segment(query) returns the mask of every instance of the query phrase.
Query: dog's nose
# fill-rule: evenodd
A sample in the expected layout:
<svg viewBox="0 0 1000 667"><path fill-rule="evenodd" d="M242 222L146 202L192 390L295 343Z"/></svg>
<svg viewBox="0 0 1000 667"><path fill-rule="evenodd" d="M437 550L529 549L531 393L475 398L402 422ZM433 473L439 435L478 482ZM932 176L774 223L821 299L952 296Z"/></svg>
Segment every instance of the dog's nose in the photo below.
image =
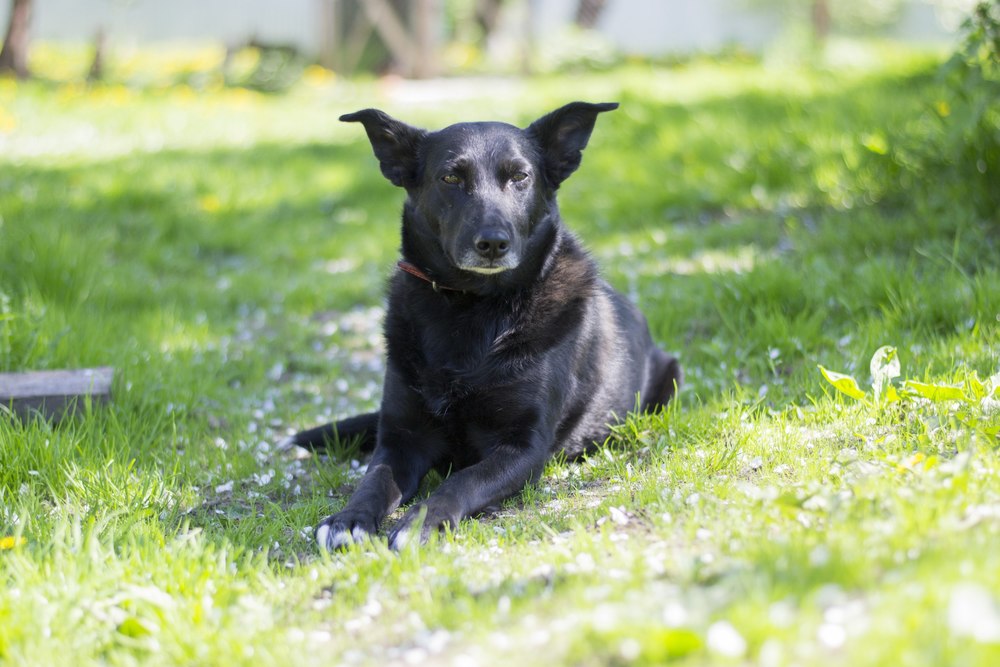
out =
<svg viewBox="0 0 1000 667"><path fill-rule="evenodd" d="M506 255L510 248L510 237L508 233L501 229L489 229L479 232L474 239L474 245L477 252L481 257L491 260L498 259Z"/></svg>

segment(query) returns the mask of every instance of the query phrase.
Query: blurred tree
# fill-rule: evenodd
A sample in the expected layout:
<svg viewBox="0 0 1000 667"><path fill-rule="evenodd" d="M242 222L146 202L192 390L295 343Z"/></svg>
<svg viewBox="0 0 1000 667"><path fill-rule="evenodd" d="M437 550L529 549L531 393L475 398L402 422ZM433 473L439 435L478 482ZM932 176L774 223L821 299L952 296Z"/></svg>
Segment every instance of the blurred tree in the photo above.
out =
<svg viewBox="0 0 1000 667"><path fill-rule="evenodd" d="M29 29L32 10L33 0L12 0L10 18L0 54L0 73L12 72L19 78L27 78L30 74L27 63L29 43Z"/></svg>
<svg viewBox="0 0 1000 667"><path fill-rule="evenodd" d="M814 37L818 43L823 43L833 29L855 32L877 29L889 25L898 18L907 0L838 0L834 2L827 0L810 0L806 3L801 0L744 0L750 6L775 8L794 20L808 21Z"/></svg>
<svg viewBox="0 0 1000 667"><path fill-rule="evenodd" d="M812 4L811 18L812 20L813 34L818 42L823 43L829 35L831 20L830 10L827 0L814 0Z"/></svg>
<svg viewBox="0 0 1000 667"><path fill-rule="evenodd" d="M582 28L591 29L595 27L604 9L607 4L607 0L578 0L574 19L576 24Z"/></svg>
<svg viewBox="0 0 1000 667"><path fill-rule="evenodd" d="M856 31L864 31L882 28L890 25L898 20L908 0L839 0L830 4L830 15L832 24L841 30Z"/></svg>
<svg viewBox="0 0 1000 667"><path fill-rule="evenodd" d="M484 44L488 42L490 37L498 26L501 12L500 11L504 0L476 0L475 4L474 15L475 21L481 31L481 42Z"/></svg>
<svg viewBox="0 0 1000 667"><path fill-rule="evenodd" d="M105 54L107 46L107 40L106 33L103 26L99 26L95 32L94 41L94 53L90 68L88 69L87 81L92 83L103 81L105 73Z"/></svg>
<svg viewBox="0 0 1000 667"><path fill-rule="evenodd" d="M323 18L323 42L320 62L348 75L360 69L378 70L387 69L415 78L426 78L438 73L438 53L444 14L442 0L325 0L322 6Z"/></svg>

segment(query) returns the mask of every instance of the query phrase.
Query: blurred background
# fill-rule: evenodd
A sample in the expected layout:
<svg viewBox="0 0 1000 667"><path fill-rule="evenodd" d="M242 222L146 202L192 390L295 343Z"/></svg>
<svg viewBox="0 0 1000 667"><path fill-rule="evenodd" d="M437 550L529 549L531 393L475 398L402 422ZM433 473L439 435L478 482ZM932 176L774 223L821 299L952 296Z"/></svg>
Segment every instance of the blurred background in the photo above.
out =
<svg viewBox="0 0 1000 667"><path fill-rule="evenodd" d="M154 75L137 60L152 47L198 54L172 74L177 82L199 87L222 83L275 92L293 85L303 74L316 77L327 71L341 76L390 75L417 79L459 75L544 73L575 68L608 68L628 59L670 63L697 54L742 54L769 59L818 57L833 41L845 37L877 38L931 45L951 45L963 17L967 16L975 0L704 0L696 3L679 0L268 0L177 0L167 3L137 0L0 0L0 26L6 27L0 70L13 71L20 77L109 79L138 85Z"/></svg>

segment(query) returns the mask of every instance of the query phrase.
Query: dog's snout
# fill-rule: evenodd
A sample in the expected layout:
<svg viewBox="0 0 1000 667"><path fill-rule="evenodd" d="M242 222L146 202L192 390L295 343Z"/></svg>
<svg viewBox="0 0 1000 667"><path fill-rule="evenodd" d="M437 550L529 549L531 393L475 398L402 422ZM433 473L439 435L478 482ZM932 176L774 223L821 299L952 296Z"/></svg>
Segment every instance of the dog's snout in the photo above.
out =
<svg viewBox="0 0 1000 667"><path fill-rule="evenodd" d="M505 230L494 228L481 231L477 233L474 239L474 246L477 253L482 257L491 260L499 259L505 255L510 250L511 242L510 236Z"/></svg>

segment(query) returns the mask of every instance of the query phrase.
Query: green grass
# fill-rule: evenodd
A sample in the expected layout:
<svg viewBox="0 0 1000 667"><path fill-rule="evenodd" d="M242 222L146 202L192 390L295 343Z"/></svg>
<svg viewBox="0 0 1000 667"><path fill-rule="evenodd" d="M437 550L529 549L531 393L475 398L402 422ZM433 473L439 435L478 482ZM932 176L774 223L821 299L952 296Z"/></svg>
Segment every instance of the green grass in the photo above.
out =
<svg viewBox="0 0 1000 667"><path fill-rule="evenodd" d="M931 194L895 191L872 154L911 130L944 93L933 76L938 58L884 47L868 51L868 66L828 70L696 61L670 70L634 64L608 72L514 82L468 83L469 98L411 104L414 88L336 81L270 97L234 90L0 82L0 371L106 365L118 368L113 401L58 425L0 421L0 664L528 664L993 665L1000 659L1000 411L995 400L869 404L841 397L818 373L817 364L869 381L868 360L882 344L898 348L904 379L950 383L1000 372L1000 220L976 212L959 182L944 175ZM334 121L339 113L373 105L428 127L476 117L522 122L575 98L622 101L621 111L602 116L582 166L560 192L564 216L594 252L608 278L642 305L657 340L681 357L689 381L680 399L661 415L630 418L596 454L580 463L552 462L542 480L503 508L423 547L392 555L380 544L332 555L316 553L308 529L345 500L358 474L351 458L293 460L270 445L293 429L378 405L382 288L396 256L400 194L381 178L362 133ZM490 92L502 84L513 93L498 104Z"/></svg>

